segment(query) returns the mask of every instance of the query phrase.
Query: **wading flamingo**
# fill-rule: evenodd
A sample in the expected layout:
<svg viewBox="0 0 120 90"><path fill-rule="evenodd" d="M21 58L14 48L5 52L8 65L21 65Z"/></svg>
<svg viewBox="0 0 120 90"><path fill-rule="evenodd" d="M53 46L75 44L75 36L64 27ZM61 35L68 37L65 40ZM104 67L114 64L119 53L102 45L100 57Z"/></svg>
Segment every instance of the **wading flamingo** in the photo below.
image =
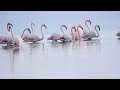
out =
<svg viewBox="0 0 120 90"><path fill-rule="evenodd" d="M73 29L76 30L75 26L74 25L71 29L71 34L65 34L61 35L60 40L64 42L70 42L76 39L75 38L75 37L73 33ZM66 26L65 25L65 27L66 27ZM66 29L67 31L67 28Z"/></svg>
<svg viewBox="0 0 120 90"><path fill-rule="evenodd" d="M83 30L83 35L82 35L83 37L86 33L87 34L88 31L89 33L90 29L87 24L87 21L91 26L91 21L90 20L86 20L85 23L85 24L88 29L89 30Z"/></svg>
<svg viewBox="0 0 120 90"><path fill-rule="evenodd" d="M39 37L41 36L37 34L34 30L32 26L33 24L34 26L36 25L32 22L31 24L32 32L29 37L29 40L27 41L35 43L36 42L40 41L44 39L43 30L43 26L46 30L47 28L45 24L43 24L41 26L41 31L42 37Z"/></svg>
<svg viewBox="0 0 120 90"><path fill-rule="evenodd" d="M24 29L22 34L21 37L22 38L24 42L28 42L29 41L29 37L31 33L31 30L29 28L25 28L27 29ZM24 36L24 33L26 30L29 31L29 34L25 34Z"/></svg>
<svg viewBox="0 0 120 90"><path fill-rule="evenodd" d="M74 25L74 31L73 32L75 40L80 40L79 31L75 28L77 28L77 25ZM72 37L72 32L70 34Z"/></svg>
<svg viewBox="0 0 120 90"><path fill-rule="evenodd" d="M80 25L77 26L77 30L79 37L80 41L83 35L83 27ZM79 28L80 28L80 29L79 30Z"/></svg>
<svg viewBox="0 0 120 90"><path fill-rule="evenodd" d="M97 25L94 27L96 32L97 32L97 34L93 31L86 32L88 33L84 35L83 38L86 39L91 40L93 38L98 38L99 36L99 32L98 31L100 31L100 27L101 26ZM97 29L98 27L98 30Z"/></svg>
<svg viewBox="0 0 120 90"><path fill-rule="evenodd" d="M22 38L21 37L17 35L17 36L13 34L13 30L12 29L13 25L10 23L7 24L8 32L10 32L10 34L8 34L4 39L3 38L1 42L8 45L12 45L16 47L19 47L22 43Z"/></svg>
<svg viewBox="0 0 120 90"><path fill-rule="evenodd" d="M52 40L56 42L58 40L60 40L61 35L58 33L53 33L48 39L48 40ZM60 28L63 34L64 34L64 30L63 32L62 27L66 28L66 29L68 28L64 25L63 24Z"/></svg>

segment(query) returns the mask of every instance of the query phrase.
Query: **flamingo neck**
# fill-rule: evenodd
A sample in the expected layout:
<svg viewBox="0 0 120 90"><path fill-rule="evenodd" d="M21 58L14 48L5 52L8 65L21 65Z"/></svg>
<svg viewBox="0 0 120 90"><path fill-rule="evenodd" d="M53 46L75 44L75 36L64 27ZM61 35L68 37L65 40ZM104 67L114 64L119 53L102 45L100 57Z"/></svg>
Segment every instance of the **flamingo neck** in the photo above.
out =
<svg viewBox="0 0 120 90"><path fill-rule="evenodd" d="M44 39L43 30L41 26L41 32L42 36L41 40L43 40Z"/></svg>
<svg viewBox="0 0 120 90"><path fill-rule="evenodd" d="M64 30L63 32L62 28L61 26L61 30L64 35Z"/></svg>
<svg viewBox="0 0 120 90"><path fill-rule="evenodd" d="M71 37L72 35L72 40L76 41L75 40L75 35L74 37L73 29L71 29L71 34L72 32Z"/></svg>
<svg viewBox="0 0 120 90"><path fill-rule="evenodd" d="M27 29L28 30L30 35L31 31L30 32L29 28L26 28L23 32L21 36L22 39L24 35L24 33Z"/></svg>
<svg viewBox="0 0 120 90"><path fill-rule="evenodd" d="M25 30L24 30L21 36L21 38L23 38Z"/></svg>
<svg viewBox="0 0 120 90"><path fill-rule="evenodd" d="M14 37L12 27L11 30L10 30L13 42L14 42Z"/></svg>
<svg viewBox="0 0 120 90"><path fill-rule="evenodd" d="M87 24L87 22L85 22L85 24L87 27L90 32L90 29Z"/></svg>
<svg viewBox="0 0 120 90"><path fill-rule="evenodd" d="M33 23L31 23L31 28L33 33L34 32L33 25Z"/></svg>
<svg viewBox="0 0 120 90"><path fill-rule="evenodd" d="M97 35L96 37L99 37L99 33L97 29L96 28L98 26L95 26L95 31L96 29Z"/></svg>
<svg viewBox="0 0 120 90"><path fill-rule="evenodd" d="M77 32L79 36L79 40L81 37L81 33L80 35L81 31L81 29L79 33L79 28L81 27L77 27Z"/></svg>

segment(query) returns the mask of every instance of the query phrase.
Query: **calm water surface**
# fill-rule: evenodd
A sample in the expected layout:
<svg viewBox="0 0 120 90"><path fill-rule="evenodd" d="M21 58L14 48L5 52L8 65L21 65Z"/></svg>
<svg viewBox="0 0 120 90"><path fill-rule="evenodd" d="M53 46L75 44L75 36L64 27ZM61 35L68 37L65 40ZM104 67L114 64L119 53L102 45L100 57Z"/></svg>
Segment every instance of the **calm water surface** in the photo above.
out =
<svg viewBox="0 0 120 90"><path fill-rule="evenodd" d="M75 43L71 42L65 43L57 42L59 43L54 43L50 41L44 40L38 43L33 44L29 43L23 43L22 47L18 49L11 48L7 47L1 47L4 45L0 45L0 78L14 78L12 79L19 78L42 78L46 79L47 78L54 79L58 78L62 79L67 78L67 79L82 78L111 78L120 78L120 58L119 60L120 54L120 40L115 36L116 32L114 31L105 31L100 32L101 36L97 39L93 39L92 41L76 41Z"/></svg>

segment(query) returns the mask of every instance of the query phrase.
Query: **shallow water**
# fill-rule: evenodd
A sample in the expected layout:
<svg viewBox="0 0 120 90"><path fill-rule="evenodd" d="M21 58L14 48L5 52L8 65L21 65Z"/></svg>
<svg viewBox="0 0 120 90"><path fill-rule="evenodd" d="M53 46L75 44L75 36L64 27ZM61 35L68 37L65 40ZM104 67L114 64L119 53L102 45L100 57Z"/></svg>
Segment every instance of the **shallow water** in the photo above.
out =
<svg viewBox="0 0 120 90"><path fill-rule="evenodd" d="M23 44L20 48L16 49L15 49L11 47L3 47L3 45L0 45L0 78L14 78L12 79L19 78L35 78L54 79L58 78L62 79L67 78L65 79L86 78L113 78L120 78L120 61L119 57L120 53L120 39L119 39L115 36L116 32L115 31L107 32L109 31L105 31L100 33L100 37L98 39L94 39L91 41L76 41L74 44L73 42L63 43L60 42L54 43L50 41L44 40L38 43L33 44L29 43L23 43Z"/></svg>

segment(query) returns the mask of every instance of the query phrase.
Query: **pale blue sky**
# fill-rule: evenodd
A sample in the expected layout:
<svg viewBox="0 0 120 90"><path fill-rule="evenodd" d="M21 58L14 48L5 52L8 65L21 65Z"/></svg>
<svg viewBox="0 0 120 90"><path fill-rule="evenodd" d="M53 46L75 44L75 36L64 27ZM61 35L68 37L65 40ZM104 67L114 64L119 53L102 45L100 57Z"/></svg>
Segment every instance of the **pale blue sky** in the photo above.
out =
<svg viewBox="0 0 120 90"><path fill-rule="evenodd" d="M13 24L14 28L14 32L17 34L21 35L22 31L27 27L30 27L31 21L34 21L36 25L36 32L40 32L39 27L40 29L40 25L44 23L46 24L48 28L45 32L45 34L50 34L54 32L61 32L60 30L60 26L63 24L67 25L70 30L70 27L75 24L81 24L86 30L84 23L86 19L90 19L92 23L92 25L90 27L92 30L96 24L100 25L101 27L101 31L110 30L114 30L118 31L120 27L119 21L120 19L120 12L118 11L0 11L0 33L1 33L5 34L7 30L6 25L9 22Z"/></svg>

